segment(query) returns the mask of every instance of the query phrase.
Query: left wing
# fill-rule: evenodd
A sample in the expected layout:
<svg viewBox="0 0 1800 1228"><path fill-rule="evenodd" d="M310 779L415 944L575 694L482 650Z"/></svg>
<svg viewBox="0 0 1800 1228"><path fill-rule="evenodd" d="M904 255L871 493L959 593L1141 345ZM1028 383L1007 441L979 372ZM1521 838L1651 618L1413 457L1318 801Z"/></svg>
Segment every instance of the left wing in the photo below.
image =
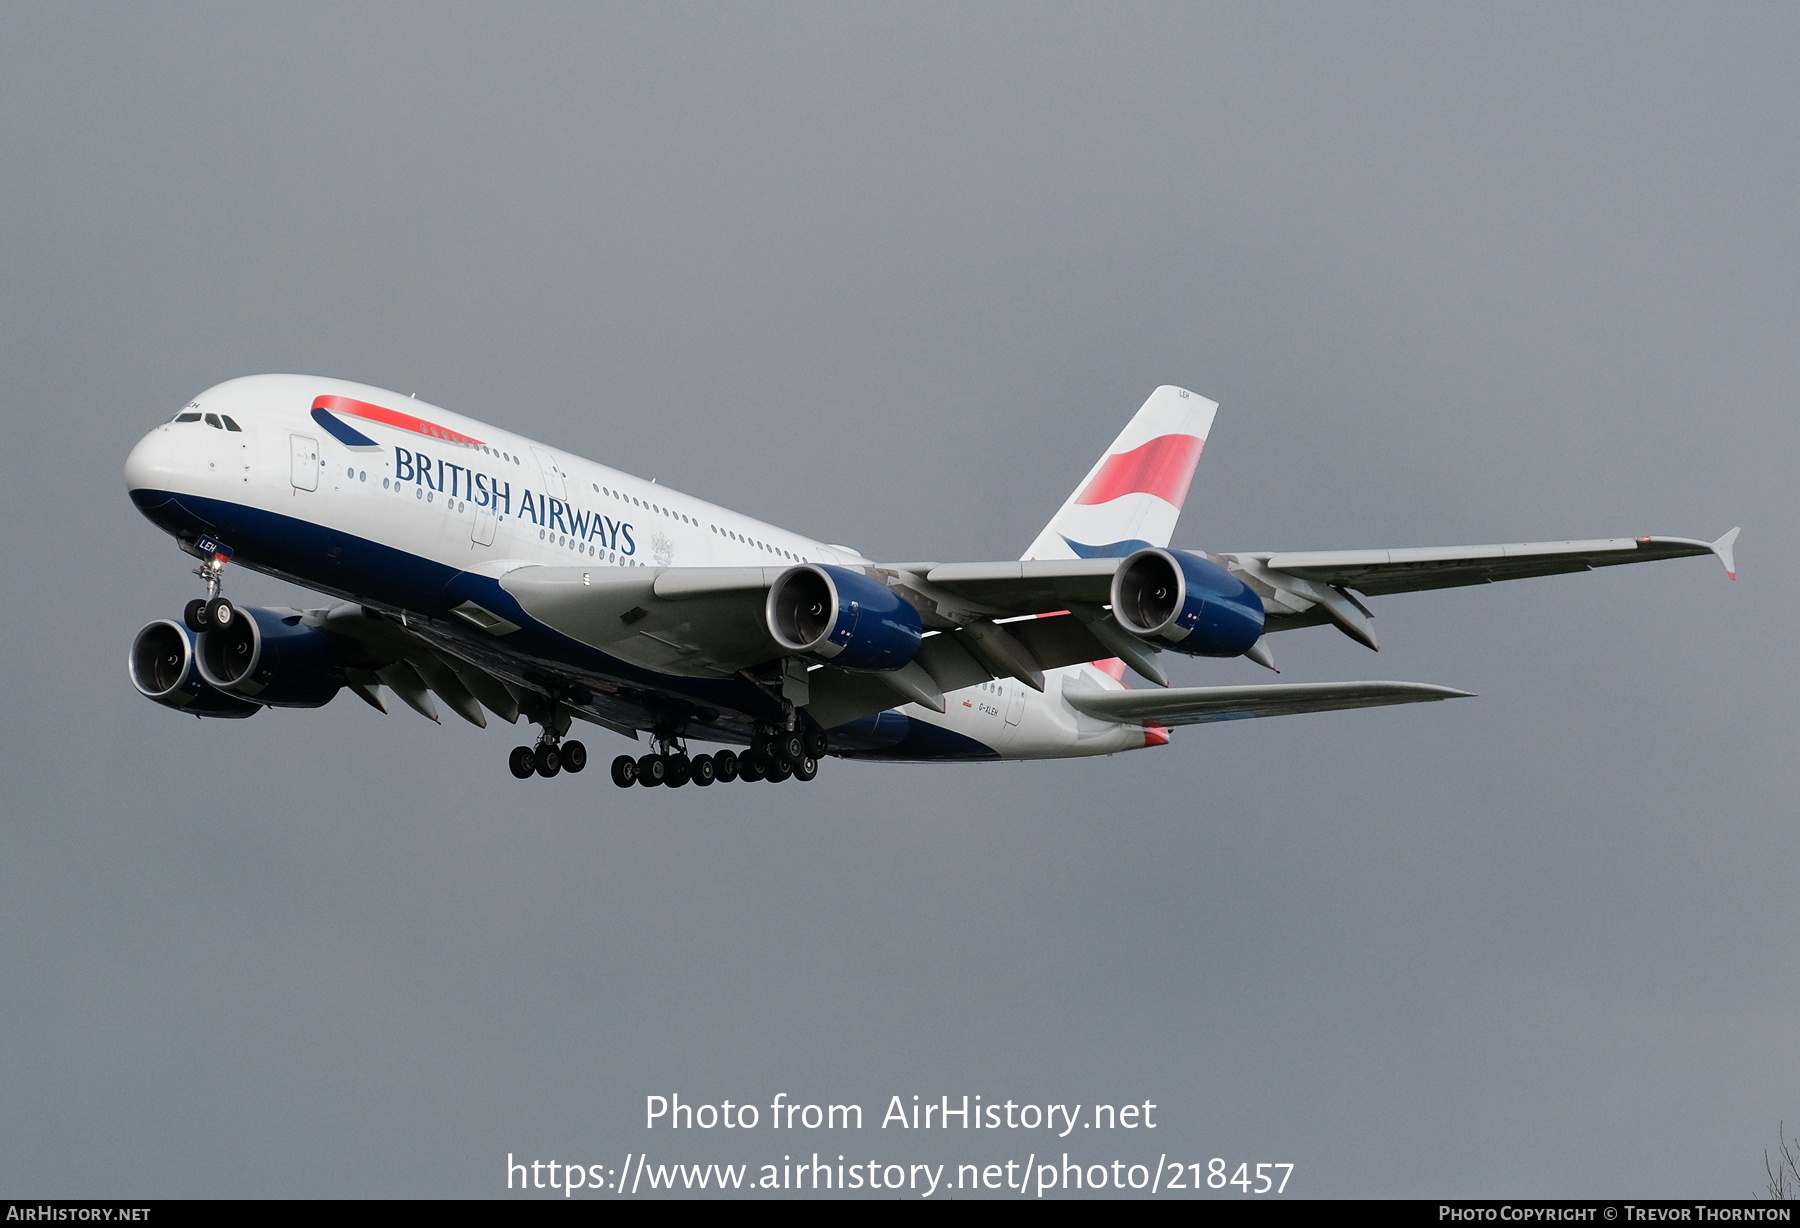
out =
<svg viewBox="0 0 1800 1228"><path fill-rule="evenodd" d="M1710 554L1719 556L1730 579L1738 578L1732 550L1741 529L1735 527L1715 541L1653 536L1634 538L1358 551L1237 553L1217 556L1219 561L1244 578L1264 599L1267 632L1331 623L1371 649L1378 648L1369 609L1351 593L1376 596L1584 571L1600 567Z"/></svg>
<svg viewBox="0 0 1800 1228"><path fill-rule="evenodd" d="M1378 647L1370 611L1355 594L1377 596L1590 570L1594 568L1708 554L1719 556L1730 578L1737 579L1733 551L1740 529L1734 528L1715 541L1659 536L1573 541L1352 551L1197 553L1236 574L1263 599L1266 632L1332 623L1367 647ZM1098 607L1109 600L1111 579L1123 559L1029 561L1006 563L898 565L901 574L917 592L952 614L959 604L971 614L985 612L988 616L1072 610L1094 624ZM1102 633L1111 624L1100 619Z"/></svg>
<svg viewBox="0 0 1800 1228"><path fill-rule="evenodd" d="M1366 681L1352 682L1181 688L1151 691L1066 692L1064 697L1073 708L1093 717L1123 723L1150 721L1169 727L1245 719L1472 697L1471 693L1435 685L1402 682Z"/></svg>

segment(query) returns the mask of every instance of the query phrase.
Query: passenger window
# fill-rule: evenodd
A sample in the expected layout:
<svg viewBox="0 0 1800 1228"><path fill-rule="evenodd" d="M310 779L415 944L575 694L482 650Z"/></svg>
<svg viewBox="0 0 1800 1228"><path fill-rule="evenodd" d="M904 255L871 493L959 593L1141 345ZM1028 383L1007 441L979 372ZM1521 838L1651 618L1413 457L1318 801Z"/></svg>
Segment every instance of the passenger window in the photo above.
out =
<svg viewBox="0 0 1800 1228"><path fill-rule="evenodd" d="M241 429L237 423L228 415L221 415L224 426L227 431L241 433Z"/></svg>
<svg viewBox="0 0 1800 1228"><path fill-rule="evenodd" d="M220 421L218 415L211 413L204 414L204 419L207 425L216 429L224 429Z"/></svg>

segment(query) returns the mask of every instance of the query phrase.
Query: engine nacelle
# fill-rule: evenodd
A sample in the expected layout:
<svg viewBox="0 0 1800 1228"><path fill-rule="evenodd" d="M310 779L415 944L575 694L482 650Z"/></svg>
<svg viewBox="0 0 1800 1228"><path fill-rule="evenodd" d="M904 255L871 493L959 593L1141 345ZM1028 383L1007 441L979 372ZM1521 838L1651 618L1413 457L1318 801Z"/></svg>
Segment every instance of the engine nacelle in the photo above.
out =
<svg viewBox="0 0 1800 1228"><path fill-rule="evenodd" d="M224 692L271 706L305 708L321 707L331 700L345 683L330 635L301 622L301 615L262 608L237 607L238 618L225 628L210 628L197 636L197 667L204 681Z"/></svg>
<svg viewBox="0 0 1800 1228"><path fill-rule="evenodd" d="M1244 582L1217 564L1189 553L1150 548L1133 553L1115 572L1110 593L1114 620L1131 633L1183 654L1214 657L1241 656L1264 634L1264 608L1261 599Z"/></svg>
<svg viewBox="0 0 1800 1228"><path fill-rule="evenodd" d="M136 634L128 653L128 675L139 693L159 704L199 716L222 718L244 718L259 712L261 705L223 692L208 684L197 672L192 634L179 622L160 620L148 624Z"/></svg>
<svg viewBox="0 0 1800 1228"><path fill-rule="evenodd" d="M915 658L921 643L922 625L918 610L888 588L852 569L804 563L783 573L769 590L765 610L766 623L774 640L789 652L846 669L866 671L900 670Z"/></svg>

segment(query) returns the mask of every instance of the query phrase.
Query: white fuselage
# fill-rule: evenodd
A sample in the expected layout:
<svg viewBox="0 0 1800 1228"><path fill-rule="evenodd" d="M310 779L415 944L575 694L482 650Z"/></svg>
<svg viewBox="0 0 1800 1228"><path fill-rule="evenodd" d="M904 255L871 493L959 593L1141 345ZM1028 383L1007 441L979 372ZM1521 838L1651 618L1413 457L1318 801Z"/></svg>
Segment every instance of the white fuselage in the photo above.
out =
<svg viewBox="0 0 1800 1228"><path fill-rule="evenodd" d="M144 507L147 492L166 492L192 507L231 507L298 521L347 539L378 543L410 559L493 577L522 565L636 567L782 566L803 561L858 566L872 562L851 549L824 543L416 399L351 382L293 375L265 375L232 380L210 389L138 443L125 466L130 490ZM1008 677L949 694L944 714L910 703L895 711L983 745L1002 758L1044 758L1112 753L1167 741L1164 730L1083 717L1062 699L1064 690L1120 689L1114 674L1093 664L1048 671L1042 695ZM244 564L347 599L391 606L378 595L339 587L329 569L301 569L260 558L244 558ZM382 408L388 421L330 407ZM670 690L680 692L683 679L669 678Z"/></svg>

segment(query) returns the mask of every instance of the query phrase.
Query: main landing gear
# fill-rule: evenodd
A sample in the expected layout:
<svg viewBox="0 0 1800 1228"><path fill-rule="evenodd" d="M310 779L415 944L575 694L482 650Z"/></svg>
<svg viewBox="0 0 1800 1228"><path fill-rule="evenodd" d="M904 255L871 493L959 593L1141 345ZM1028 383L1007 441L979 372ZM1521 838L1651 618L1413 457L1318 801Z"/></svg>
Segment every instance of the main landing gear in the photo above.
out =
<svg viewBox="0 0 1800 1228"><path fill-rule="evenodd" d="M729 750L689 757L680 739L658 736L659 750L637 758L620 754L612 763L611 777L616 786L627 789L633 785L679 787L690 782L701 787L732 780L781 782L791 778L808 782L817 776L819 761L829 746L823 730L812 730L759 735L749 750L740 755Z"/></svg>
<svg viewBox="0 0 1800 1228"><path fill-rule="evenodd" d="M564 771L580 773L588 763L587 751L583 743L577 740L561 741L546 734L535 746L520 746L513 749L508 758L509 769L516 778L527 779L535 774L546 778L553 777Z"/></svg>

